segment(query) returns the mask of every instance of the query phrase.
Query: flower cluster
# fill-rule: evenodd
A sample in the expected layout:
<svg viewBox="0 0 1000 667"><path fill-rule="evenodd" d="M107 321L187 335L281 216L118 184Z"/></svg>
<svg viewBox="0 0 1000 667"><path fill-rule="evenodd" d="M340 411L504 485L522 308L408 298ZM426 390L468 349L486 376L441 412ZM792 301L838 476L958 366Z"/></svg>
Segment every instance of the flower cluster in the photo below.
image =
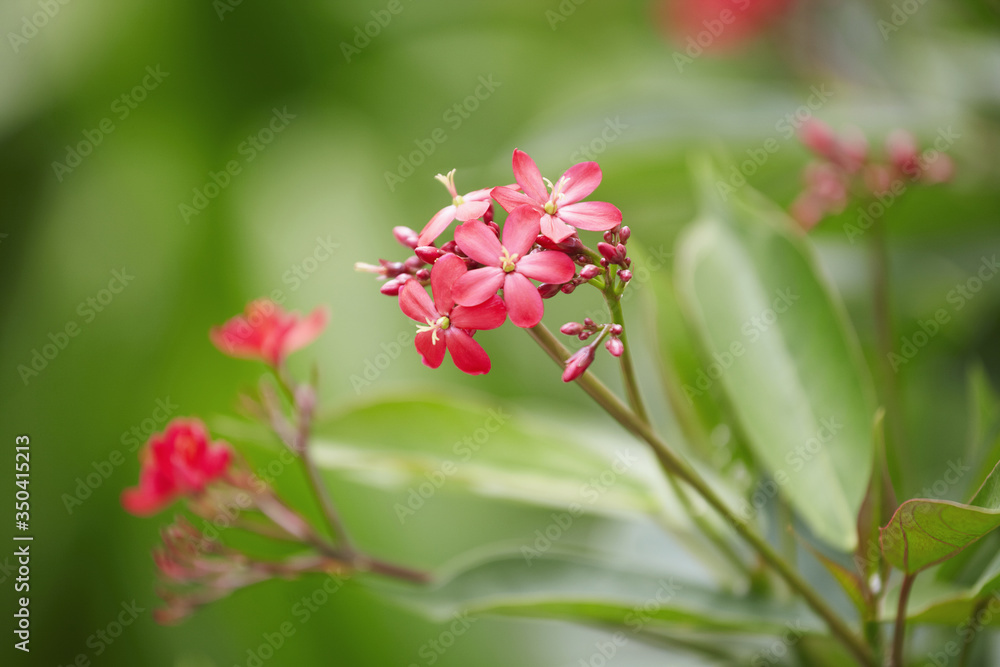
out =
<svg viewBox="0 0 1000 667"><path fill-rule="evenodd" d="M424 574L377 561L352 548L328 498L317 499L330 516L335 542L330 542L297 510L285 503L261 477L252 473L230 444L220 441L213 442L204 423L194 418L178 418L170 422L162 433L154 434L140 453L141 465L139 484L122 492L121 501L125 510L140 517L157 513L178 500L186 500L188 510L204 522L200 531L182 514L162 532L163 545L152 553L163 580L159 592L167 607L156 611L157 621L168 623L179 621L198 607L251 584L277 577L288 578L311 572L349 573L360 568L410 580L424 580ZM316 401L314 385L296 383L289 375L284 362L289 354L313 341L322 331L329 317L322 307L306 317L284 312L277 304L263 299L249 303L244 313L211 330L210 339L224 353L234 357L255 359L268 364L277 386L262 379L259 397L243 396L243 404L251 414L265 423L283 444L309 468L308 440ZM281 560L260 559L219 541L219 530L236 529L270 538L299 544L309 550ZM461 313L451 315L462 321Z"/></svg>
<svg viewBox="0 0 1000 667"><path fill-rule="evenodd" d="M378 265L357 263L357 270L373 273L382 278L381 293L397 297L403 313L418 323L415 346L426 366L439 368L447 350L457 368L472 375L490 372L490 357L472 337L478 331L500 328L508 318L515 327L531 328L540 324L544 314L544 299L571 292L588 282L616 300L632 276L626 245L630 232L622 223L622 212L609 202L583 201L601 184L602 171L596 162L582 162L570 168L556 182L543 178L537 165L525 152L514 150L512 164L516 184L476 190L463 195L457 193L454 170L436 177L447 189L452 202L433 215L419 233L407 227L394 227L394 237L413 254L402 261L380 260ZM581 230L606 233L595 251L584 245L578 234ZM440 237L457 221L453 238L442 242ZM507 214L502 226L495 219L496 205Z"/></svg>
<svg viewBox="0 0 1000 667"><path fill-rule="evenodd" d="M868 140L861 130L852 128L838 136L824 123L812 118L800 129L800 140L818 159L807 166L804 172L805 189L792 204L791 214L807 231L828 215L842 212L852 197L875 197L905 188L906 181L917 181L929 184L946 182L953 176L954 164L948 156L931 149L922 154L913 135L906 130L898 129L889 134L885 142L886 161L875 160L870 153Z"/></svg>

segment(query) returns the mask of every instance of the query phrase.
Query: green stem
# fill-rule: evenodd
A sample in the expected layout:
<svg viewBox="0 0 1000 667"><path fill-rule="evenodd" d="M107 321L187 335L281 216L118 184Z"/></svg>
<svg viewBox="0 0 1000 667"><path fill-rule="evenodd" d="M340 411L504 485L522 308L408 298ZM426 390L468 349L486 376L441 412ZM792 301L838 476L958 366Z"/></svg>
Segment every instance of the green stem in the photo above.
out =
<svg viewBox="0 0 1000 667"><path fill-rule="evenodd" d="M649 421L642 399L634 369L631 347L627 339L627 330L621 305L621 296L613 293L613 288L609 287L605 295L611 314L613 322L622 327L622 333L618 336L621 341L624 350L620 358L623 382L628 400L632 410L642 421L648 423Z"/></svg>
<svg viewBox="0 0 1000 667"><path fill-rule="evenodd" d="M915 574L906 574L903 580L900 591L896 617L892 651L891 663L892 667L904 667L904 650L906 626L906 616L907 606L912 586L917 575Z"/></svg>
<svg viewBox="0 0 1000 667"><path fill-rule="evenodd" d="M660 464L668 474L674 474L690 486L714 509L731 523L737 532L817 614L826 622L834 636L867 667L875 667L876 663L867 645L833 610L826 602L799 574L792 566L785 562L773 547L731 510L725 502L688 462L675 453L652 429L649 425L625 405L602 383L591 372L586 372L575 382L613 418L628 431L648 444L652 449ZM543 324L534 327L526 330L556 363L562 366L570 354Z"/></svg>
<svg viewBox="0 0 1000 667"><path fill-rule="evenodd" d="M906 450L904 444L905 438L896 371L892 367L890 356L893 351L893 336L890 311L889 262L887 235L884 219L877 218L872 229L872 265L873 312L876 335L876 342L883 400L886 409L887 441L891 468L895 475L895 488L903 488L905 477L903 467L907 459L903 454Z"/></svg>

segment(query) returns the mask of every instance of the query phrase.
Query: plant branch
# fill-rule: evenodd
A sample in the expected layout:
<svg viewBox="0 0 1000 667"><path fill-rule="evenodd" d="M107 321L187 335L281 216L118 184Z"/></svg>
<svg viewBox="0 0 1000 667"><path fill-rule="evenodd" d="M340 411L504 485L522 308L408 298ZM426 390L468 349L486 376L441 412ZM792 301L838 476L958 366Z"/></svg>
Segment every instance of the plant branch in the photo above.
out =
<svg viewBox="0 0 1000 667"><path fill-rule="evenodd" d="M622 326L622 332L618 337L623 345L623 352L620 358L621 371L624 385L629 404L633 412L644 422L649 423L648 416L642 400L640 391L634 369L632 358L632 350L627 338L627 330L621 305L621 295L613 293L613 287L608 287L605 292L605 297L614 323Z"/></svg>
<svg viewBox="0 0 1000 667"><path fill-rule="evenodd" d="M867 667L875 667L876 663L866 643L841 619L818 593L786 562L768 542L732 512L726 503L689 463L677 454L652 430L650 426L627 407L602 383L589 371L575 381L585 392L628 431L648 444L667 473L676 475L694 489L705 501L730 522L740 535L814 611L826 622L834 636ZM526 330L556 363L562 366L570 354L543 324L534 327Z"/></svg>
<svg viewBox="0 0 1000 667"><path fill-rule="evenodd" d="M915 574L906 574L903 580L900 591L895 623L891 662L892 667L904 667L904 650L906 626L906 616L907 606L912 586L917 575Z"/></svg>

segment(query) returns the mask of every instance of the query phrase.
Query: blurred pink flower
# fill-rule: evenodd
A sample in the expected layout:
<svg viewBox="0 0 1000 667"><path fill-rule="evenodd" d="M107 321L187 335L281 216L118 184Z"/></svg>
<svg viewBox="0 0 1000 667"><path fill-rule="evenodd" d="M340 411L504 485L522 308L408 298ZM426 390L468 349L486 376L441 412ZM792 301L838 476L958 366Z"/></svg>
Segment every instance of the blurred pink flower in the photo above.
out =
<svg viewBox="0 0 1000 667"><path fill-rule="evenodd" d="M211 329L209 337L218 349L229 356L262 360L274 366L280 365L288 354L313 342L327 325L328 313L322 306L303 319L298 313L286 313L275 303L266 299L262 299L249 303L244 314L235 316L222 325Z"/></svg>
<svg viewBox="0 0 1000 667"><path fill-rule="evenodd" d="M142 460L139 485L125 490L121 498L122 506L131 514L144 515L155 513L180 496L200 494L210 482L223 476L233 457L230 447L225 443L210 444L208 433L204 425L198 419L174 419L162 433L153 435L140 455Z"/></svg>

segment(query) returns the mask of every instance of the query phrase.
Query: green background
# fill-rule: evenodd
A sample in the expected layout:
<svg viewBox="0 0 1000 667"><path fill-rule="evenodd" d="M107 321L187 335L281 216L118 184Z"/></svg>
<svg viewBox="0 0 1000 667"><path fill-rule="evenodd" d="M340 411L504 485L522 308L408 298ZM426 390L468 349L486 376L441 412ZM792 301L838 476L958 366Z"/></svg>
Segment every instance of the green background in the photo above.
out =
<svg viewBox="0 0 1000 667"><path fill-rule="evenodd" d="M262 368L221 356L208 342L207 331L259 296L280 290L286 307L303 311L327 303L334 316L323 338L292 360L297 371L319 364L324 408L405 392L445 391L516 410L543 411L567 422L591 413L578 391L559 382L558 371L512 326L483 337L495 369L487 378L466 377L451 367L429 372L408 346L397 355L392 344L413 325L353 262L405 256L389 232L394 224L419 228L448 200L433 175L456 167L459 192L512 181L509 155L516 146L529 152L551 179L582 158L580 148L590 146L606 177L595 198L618 204L638 243L665 256L695 211L688 160L706 149L727 166L741 163L773 136L781 148L747 179L784 206L796 196L807 154L779 125L822 84L834 93L816 113L837 128L856 123L877 141L895 126L911 129L928 146L943 127L960 134L950 153L959 167L953 184L907 192L886 214L892 240L895 328L908 337L940 307L952 309L946 295L1000 248L997 153L1000 149L1000 10L990 2L927 3L885 40L876 23L892 16L891 2L803 2L765 37L725 56L701 56L680 70L651 1L478 3L411 0L356 54L344 50L386 2L244 2L221 14L212 2L69 2L24 43L9 41L41 4L10 0L0 10L0 327L0 418L4 442L0 496L12 495L13 436L28 433L32 442L32 653L27 657L4 645L5 664L68 665L82 653L95 664L194 667L247 665L247 653L290 618L293 605L319 585L315 579L263 584L210 606L179 627L158 627L148 613L157 604L150 551L168 514L142 521L121 511L118 494L136 480L138 465L122 436L153 417L158 399L177 404L176 414L212 417L232 410L237 389L253 384ZM1000 281L989 282L900 374L913 453L907 496L934 482L966 443L966 371L980 360L995 379L1000 372ZM266 665L430 665L419 649L444 629L349 583L287 641ZM399 561L443 559L500 538L528 538L548 521L546 512L507 501L444 494L420 524L393 534L392 498L345 489L358 533ZM577 665L609 632L553 622L482 618L436 663L443 665ZM842 226L858 215L851 208L814 232L824 267L840 288L868 352L872 345L865 245L851 243ZM146 611L99 655L91 637L133 599ZM204 210L186 220L180 208L235 159L241 169ZM81 329L36 377L17 370L72 321ZM68 509L63 498L118 450L126 459L78 505ZM251 162L239 147L269 123L276 108L295 116ZM440 128L447 137L392 189L385 177ZM554 327L596 306L591 294L552 301L546 321ZM113 127L69 173L52 167L107 119ZM168 73L126 116L117 100L142 82L148 67ZM92 317L85 306L123 269L135 279ZM614 659L617 665L664 664L656 650L632 642ZM316 252L319 237L339 245L300 283L289 272ZM10 577L1 572L5 638L13 604ZM359 382L387 349L395 358L366 385ZM482 77L499 84L472 102ZM467 119L448 110L465 104Z"/></svg>

